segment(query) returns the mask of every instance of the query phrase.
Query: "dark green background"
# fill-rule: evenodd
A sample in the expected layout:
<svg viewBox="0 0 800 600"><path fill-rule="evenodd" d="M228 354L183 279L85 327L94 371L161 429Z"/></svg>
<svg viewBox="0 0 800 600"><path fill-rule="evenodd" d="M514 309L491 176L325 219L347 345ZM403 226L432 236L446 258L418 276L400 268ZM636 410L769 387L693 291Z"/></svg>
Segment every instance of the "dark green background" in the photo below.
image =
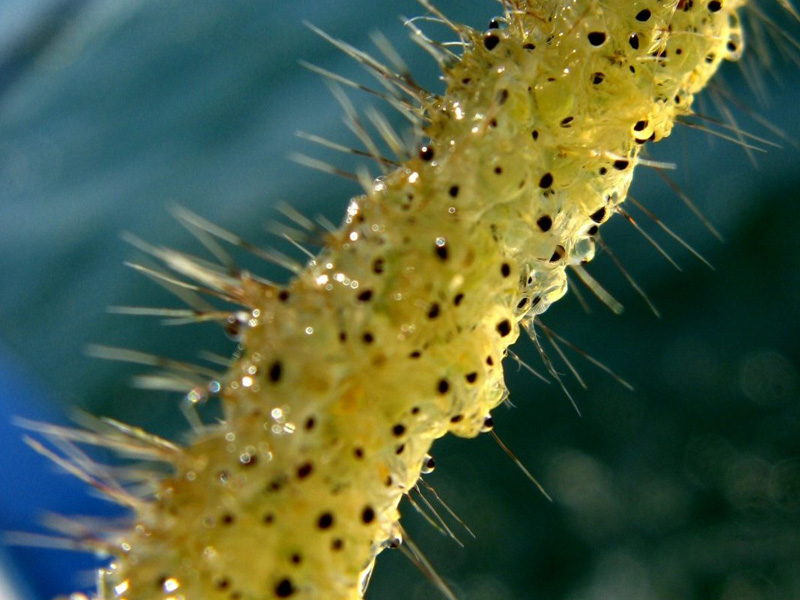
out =
<svg viewBox="0 0 800 600"><path fill-rule="evenodd" d="M562 393L507 364L514 408L496 410L497 431L556 499L548 504L487 436L477 440L444 440L435 447L438 471L427 479L478 535L475 541L454 526L466 549L439 535L406 505L407 528L442 574L464 600L792 600L800 597L800 419L798 363L800 263L799 151L737 109L735 115L746 129L785 145L756 156L757 169L737 146L682 127L652 155L679 164L673 176L724 234L719 244L654 174L641 169L631 192L701 251L717 268L712 272L642 220L685 269L678 274L621 218L604 229L606 238L664 314L657 320L604 256L590 270L626 305L626 313L616 318L592 298L590 316L570 297L547 312L543 321L608 364L637 387L631 393L572 354L590 386L587 392L565 377L585 416L578 418ZM183 427L175 396L130 390L125 381L140 368L89 359L82 351L89 342L118 345L189 359L203 349L229 354L232 346L211 326L163 329L154 321L108 315L107 305L177 305L168 295L121 264L141 256L118 238L122 230L181 249L201 250L166 209L176 202L256 242L281 245L264 232L279 200L338 222L354 186L287 161L297 151L353 165L293 137L298 129L354 144L341 121L341 111L319 78L296 64L300 58L369 82L359 69L300 24L304 18L360 48L371 48L369 33L379 29L394 41L421 81L437 86L433 62L408 41L397 16L421 14L415 2L315 1L75 2L8 0L0 11L0 399L5 414L65 421L72 405L116 417L169 436ZM99 504L19 443L20 432L5 424L2 432L0 528L33 531L40 510L96 513ZM736 67L724 70L726 90L793 139L800 137L800 69L776 55L768 68L748 60L745 72L761 76L770 101L761 105ZM66 553L1 546L31 598L42 599L86 584ZM435 598L437 593L398 551L381 556L368 597L389 600ZM482 29L500 6L487 0L464 6L455 0L438 3L449 16ZM515 351L541 370L533 345L523 340ZM261 273L279 279L279 272L242 258ZM438 40L447 35L445 28L422 24ZM697 110L717 114L707 98Z"/></svg>

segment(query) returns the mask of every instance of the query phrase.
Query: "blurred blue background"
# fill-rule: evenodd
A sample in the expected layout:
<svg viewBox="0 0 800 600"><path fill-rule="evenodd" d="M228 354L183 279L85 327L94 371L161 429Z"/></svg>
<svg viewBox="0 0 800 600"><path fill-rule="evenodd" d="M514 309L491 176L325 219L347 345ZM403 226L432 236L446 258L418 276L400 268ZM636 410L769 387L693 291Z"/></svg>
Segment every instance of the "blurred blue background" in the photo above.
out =
<svg viewBox="0 0 800 600"><path fill-rule="evenodd" d="M678 274L624 221L609 224L605 237L664 314L657 320L603 255L590 270L626 305L626 314L616 318L590 297L590 316L570 297L546 313L544 322L606 362L637 386L632 393L572 355L590 385L588 392L567 380L585 416L579 419L561 393L508 364L514 410L497 410L498 432L556 498L546 502L489 439L442 441L435 450L439 470L428 480L479 536L463 549L438 534L407 505L408 530L463 600L571 600L791 600L800 597L800 405L798 401L800 254L800 151L738 109L734 115L746 129L785 145L756 156L756 169L740 147L682 127L652 155L679 164L672 175L727 238L720 245L652 171L639 173L632 192L716 265L712 272L657 232L685 271ZM66 423L75 405L174 437L185 429L175 396L130 389L127 383L141 368L87 358L83 351L88 343L119 345L181 358L194 358L202 349L228 354L233 346L210 325L163 329L155 320L109 315L111 305L177 306L177 301L121 264L142 257L118 237L127 230L153 243L200 252L196 241L172 219L166 207L177 203L258 243L274 245L265 228L280 201L338 222L355 185L293 164L286 156L299 151L349 166L354 164L295 138L297 128L345 143L355 143L341 121L341 111L318 76L298 66L300 58L369 83L359 68L299 23L305 19L360 48L373 48L369 35L379 29L396 44L421 82L437 87L436 65L408 40L397 16L422 13L415 2L335 2L4 0L0 6L0 286L0 530L39 532L42 514L114 514L113 509L23 445L12 416ZM800 139L800 68L779 57L766 69L751 62L725 70L725 89L793 139ZM0 546L0 559L19 598L41 600L90 586L95 557L5 544ZM388 599L435 598L435 591L399 553L384 553L368 596ZM445 14L481 29L500 8L495 2L438 1ZM761 103L747 86L754 77L762 76L770 99ZM518 354L538 367L535 349L523 340ZM285 279L276 269L252 263L261 275ZM442 39L448 32L428 23L431 36ZM707 98L697 110L717 114ZM0 597L12 596L0 576ZM360 107L375 100L354 96Z"/></svg>

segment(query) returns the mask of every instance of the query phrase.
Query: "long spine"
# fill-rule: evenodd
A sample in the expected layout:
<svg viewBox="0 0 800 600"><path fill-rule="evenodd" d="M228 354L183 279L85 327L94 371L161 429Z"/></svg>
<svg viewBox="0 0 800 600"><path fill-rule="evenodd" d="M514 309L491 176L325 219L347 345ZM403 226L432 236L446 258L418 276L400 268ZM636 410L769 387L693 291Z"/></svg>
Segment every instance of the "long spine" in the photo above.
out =
<svg viewBox="0 0 800 600"><path fill-rule="evenodd" d="M242 351L222 382L225 422L167 458L175 473L161 481L154 499L136 501L135 527L110 542L117 558L107 572L101 597L135 600L308 598L341 600L360 598L377 554L402 540L397 504L418 482L434 440L450 432L469 438L491 428L491 411L506 398L501 361L523 326L533 332L535 317L567 292L566 269L592 260L597 230L624 202L642 144L668 137L676 116L689 113L693 96L703 88L724 58L737 58L742 48L737 12L744 2L631 2L627 0L568 2L507 2L506 26L483 33L459 26L456 31L466 45L462 58L445 69L447 93L425 98L425 144L413 159L374 183L349 206L344 226L327 240L326 249L284 289L244 276L238 281L225 280L175 260L169 265L241 303L249 311L242 332Z"/></svg>

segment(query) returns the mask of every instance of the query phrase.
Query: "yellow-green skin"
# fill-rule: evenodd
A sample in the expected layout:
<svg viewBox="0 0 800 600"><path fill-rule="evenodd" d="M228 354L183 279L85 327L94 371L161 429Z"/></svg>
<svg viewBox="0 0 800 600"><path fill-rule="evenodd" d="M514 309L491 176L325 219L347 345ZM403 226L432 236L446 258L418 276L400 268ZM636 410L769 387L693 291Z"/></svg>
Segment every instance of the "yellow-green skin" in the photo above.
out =
<svg viewBox="0 0 800 600"><path fill-rule="evenodd" d="M724 59L738 57L742 44L736 11L745 1L703 1L584 0L562 1L520 1L507 26L484 33L463 28L469 44L462 59L444 73L448 92L426 106L428 143L414 159L376 183L370 193L352 200L342 229L331 236L323 253L283 290L243 279L240 294L253 313L242 339L242 350L223 385L225 423L185 448L155 500L143 504L129 533L118 540L119 553L106 575L101 597L134 600L266 600L285 597L307 600L350 600L362 598L364 583L378 553L400 537L398 503L416 483L433 441L449 432L468 438L480 434L490 413L506 396L501 362L522 321L539 313L567 292L565 267L592 259L592 236L625 197L641 143L663 139Z"/></svg>

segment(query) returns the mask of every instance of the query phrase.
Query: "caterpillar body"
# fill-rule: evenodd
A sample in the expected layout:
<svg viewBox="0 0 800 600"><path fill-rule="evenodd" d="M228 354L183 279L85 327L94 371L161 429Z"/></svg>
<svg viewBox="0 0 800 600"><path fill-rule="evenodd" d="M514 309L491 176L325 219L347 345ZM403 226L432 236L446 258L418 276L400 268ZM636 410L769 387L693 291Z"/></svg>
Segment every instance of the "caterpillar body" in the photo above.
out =
<svg viewBox="0 0 800 600"><path fill-rule="evenodd" d="M535 336L536 318L567 292L566 269L578 271L593 258L599 227L622 208L642 146L668 136L677 117L690 114L693 101L725 59L738 59L744 47L738 16L746 1L506 1L502 25L482 32L448 22L463 44L463 54L454 58L439 51L447 90L439 97L344 45L404 95L419 118L425 141L405 163L364 186L365 194L351 201L343 227L327 236L324 249L285 287L242 273L234 275L170 250L145 247L169 267L221 299L244 307L226 317L240 336L241 350L219 384L225 418L182 447L121 426L103 441L171 467L151 496L135 497L123 488L105 490L136 513L131 529L98 537L86 545L116 557L100 579L98 599L362 598L378 553L403 541L397 505L430 466L431 443L448 433L470 438L492 429L491 412L507 398L501 361L523 328Z"/></svg>

